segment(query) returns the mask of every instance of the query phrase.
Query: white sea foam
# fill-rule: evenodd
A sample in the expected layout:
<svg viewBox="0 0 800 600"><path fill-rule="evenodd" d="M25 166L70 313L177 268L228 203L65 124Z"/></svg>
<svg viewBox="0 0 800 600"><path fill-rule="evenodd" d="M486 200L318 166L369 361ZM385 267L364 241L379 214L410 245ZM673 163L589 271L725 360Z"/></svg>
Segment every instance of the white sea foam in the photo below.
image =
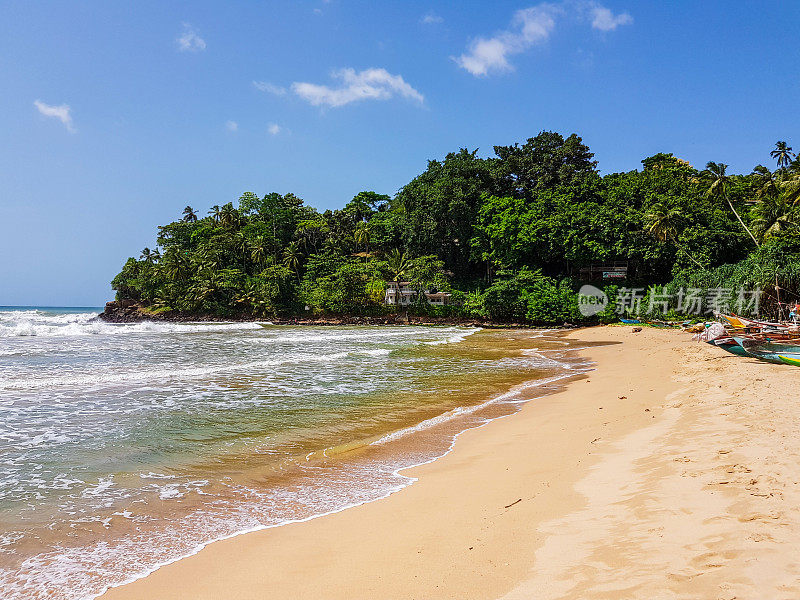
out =
<svg viewBox="0 0 800 600"><path fill-rule="evenodd" d="M472 328L460 331L453 335L441 340L427 341L423 343L430 345L453 344L464 341L468 337L482 330L482 328Z"/></svg>
<svg viewBox="0 0 800 600"><path fill-rule="evenodd" d="M100 496L114 485L113 478L113 474L105 478L101 478L98 482L97 485L84 489L81 495L84 498Z"/></svg>
<svg viewBox="0 0 800 600"><path fill-rule="evenodd" d="M176 323L170 322L146 321L130 324L117 324L107 323L99 319L95 313L82 312L61 314L44 311L32 310L28 311L0 311L0 338L29 337L65 337L97 335L191 333L233 330L254 330L262 328L259 322L201 322Z"/></svg>
<svg viewBox="0 0 800 600"><path fill-rule="evenodd" d="M385 348L379 348L375 349L370 349L360 350L356 353L368 356L386 356L390 354L392 350Z"/></svg>
<svg viewBox="0 0 800 600"><path fill-rule="evenodd" d="M282 365L308 363L326 363L343 359L351 355L366 354L387 354L391 351L383 349L365 350L356 350L325 354L298 353L286 354L279 358L238 363L218 364L206 367L194 367L186 368L174 367L143 370L139 369L128 372L104 372L91 374L83 373L73 375L49 377L39 376L21 379L0 378L0 389L15 390L43 389L61 386L80 387L106 387L115 385L164 380L181 380L214 376L232 372L249 373L264 371Z"/></svg>

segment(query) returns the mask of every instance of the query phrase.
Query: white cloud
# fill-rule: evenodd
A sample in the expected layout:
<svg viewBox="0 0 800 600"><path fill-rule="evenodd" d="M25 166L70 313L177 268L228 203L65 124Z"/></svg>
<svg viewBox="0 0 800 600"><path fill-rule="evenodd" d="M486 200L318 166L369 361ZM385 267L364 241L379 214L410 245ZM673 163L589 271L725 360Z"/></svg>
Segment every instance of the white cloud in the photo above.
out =
<svg viewBox="0 0 800 600"><path fill-rule="evenodd" d="M332 77L342 80L342 86L334 88L328 86L304 82L296 82L292 84L292 92L316 107L322 105L333 107L339 107L354 102L364 100L385 100L397 95L422 103L424 99L423 95L406 82L400 75L392 75L382 68L370 68L357 72L350 67L332 72Z"/></svg>
<svg viewBox="0 0 800 600"><path fill-rule="evenodd" d="M286 88L272 84L268 82L260 81L253 81L253 86L260 91L269 93L280 96L285 95L287 92Z"/></svg>
<svg viewBox="0 0 800 600"><path fill-rule="evenodd" d="M40 114L46 117L56 118L61 121L70 133L74 133L77 131L73 124L70 106L64 104L56 106L57 105L49 105L37 99L33 102Z"/></svg>
<svg viewBox="0 0 800 600"><path fill-rule="evenodd" d="M197 32L191 25L184 23L183 26L183 32L176 40L179 50L182 51L198 52L206 49L206 42L201 38Z"/></svg>
<svg viewBox="0 0 800 600"><path fill-rule="evenodd" d="M282 130L282 129L278 124L274 123L270 123L268 127L268 131L270 135L275 135L279 134Z"/></svg>
<svg viewBox="0 0 800 600"><path fill-rule="evenodd" d="M559 5L543 3L536 6L517 11L508 30L502 31L490 38L477 38L470 44L468 52L454 59L457 64L475 76L484 76L496 71L507 71L513 68L508 61L508 56L523 52L535 44L545 42L549 37L555 26L555 19L563 10Z"/></svg>
<svg viewBox="0 0 800 600"><path fill-rule="evenodd" d="M471 42L466 53L454 58L457 64L475 76L485 76L492 73L513 70L508 57L524 52L536 44L546 43L555 28L557 20L563 17L583 20L588 15L592 20L591 27L605 32L615 30L618 26L633 23L633 18L626 11L616 15L609 9L594 1L578 0L564 0L557 3L544 2L532 7L520 10L515 13L508 29L499 32L491 37L479 37Z"/></svg>
<svg viewBox="0 0 800 600"><path fill-rule="evenodd" d="M622 12L615 16L609 8L597 5L591 8L592 24L592 28L602 31L612 31L621 25L632 24L633 20L632 16L626 12Z"/></svg>
<svg viewBox="0 0 800 600"><path fill-rule="evenodd" d="M429 12L421 18L420 22L423 24L436 24L441 23L445 20L442 17L432 12Z"/></svg>
<svg viewBox="0 0 800 600"><path fill-rule="evenodd" d="M238 123L232 120L228 120L225 124L225 129L230 132L237 132L238 130Z"/></svg>

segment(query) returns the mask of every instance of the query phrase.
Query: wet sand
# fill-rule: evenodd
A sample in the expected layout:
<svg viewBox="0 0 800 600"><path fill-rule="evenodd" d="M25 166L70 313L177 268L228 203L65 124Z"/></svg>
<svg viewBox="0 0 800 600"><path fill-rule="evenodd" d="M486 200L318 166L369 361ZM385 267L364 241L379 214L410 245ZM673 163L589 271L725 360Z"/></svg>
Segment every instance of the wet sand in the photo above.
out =
<svg viewBox="0 0 800 600"><path fill-rule="evenodd" d="M390 497L313 520L247 534L211 544L197 554L164 567L145 578L107 592L105 600L328 598L333 599L452 598L457 599L786 598L800 598L800 405L796 400L800 369L735 357L676 331L646 329L634 335L629 327L605 327L576 331L569 337L586 342L610 342L583 352L597 362L597 369L562 391L530 402L519 412L462 434L449 454L435 462L403 472L420 480Z"/></svg>

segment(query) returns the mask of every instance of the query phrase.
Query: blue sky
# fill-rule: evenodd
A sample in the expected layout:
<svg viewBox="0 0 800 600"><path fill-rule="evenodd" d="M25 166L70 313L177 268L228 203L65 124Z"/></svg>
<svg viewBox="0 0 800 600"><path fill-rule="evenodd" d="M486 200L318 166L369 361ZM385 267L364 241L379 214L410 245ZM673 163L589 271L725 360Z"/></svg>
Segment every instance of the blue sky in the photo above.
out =
<svg viewBox="0 0 800 600"><path fill-rule="evenodd" d="M204 214L211 205L234 201L243 191L295 193L319 209L338 208L364 188L391 194L425 167L426 161L465 146L489 156L492 146L522 141L544 129L582 135L605 173L636 169L642 158L660 151L672 152L699 167L709 160L727 162L734 172L748 172L757 163L769 163L768 152L778 138L800 146L796 105L800 83L796 32L800 23L800 4L792 2L670 2L569 0L547 4L519 2L374 2L345 0L281 2L35 2L7 0L0 5L0 279L0 304L99 305L112 297L109 283L126 258L153 244L157 225L173 220L188 203Z"/></svg>

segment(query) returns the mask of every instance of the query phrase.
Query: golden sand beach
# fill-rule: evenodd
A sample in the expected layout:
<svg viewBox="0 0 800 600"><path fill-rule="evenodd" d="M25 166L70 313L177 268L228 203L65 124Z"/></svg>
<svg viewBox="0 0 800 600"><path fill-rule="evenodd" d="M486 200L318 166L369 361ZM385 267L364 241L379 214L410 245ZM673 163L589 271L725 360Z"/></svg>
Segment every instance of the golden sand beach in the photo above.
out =
<svg viewBox="0 0 800 600"><path fill-rule="evenodd" d="M410 599L608 599L641 598L787 599L800 597L800 409L797 399L800 370L732 356L677 331L648 329L634 334L630 327L600 327L572 332L569 337L586 342L609 342L582 352L596 362L596 369L559 392L530 402L519 412L462 434L448 456L405 472L419 481L387 498L316 519L252 533L211 544L197 554L161 568L145 578L107 592L103 600Z"/></svg>

